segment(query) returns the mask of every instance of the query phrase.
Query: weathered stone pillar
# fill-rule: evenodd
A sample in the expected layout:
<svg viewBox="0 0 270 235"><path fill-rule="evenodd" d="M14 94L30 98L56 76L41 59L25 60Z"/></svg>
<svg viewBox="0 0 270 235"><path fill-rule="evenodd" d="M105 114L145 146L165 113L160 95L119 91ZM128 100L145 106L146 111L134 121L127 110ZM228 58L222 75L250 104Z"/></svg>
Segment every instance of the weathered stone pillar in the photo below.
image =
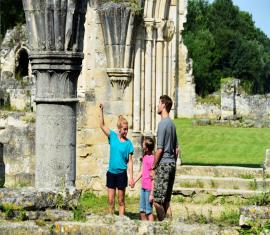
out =
<svg viewBox="0 0 270 235"><path fill-rule="evenodd" d="M150 18L149 20L145 19L146 36L145 39L145 81L145 119L144 134L147 135L151 135L152 127L152 50L153 30L154 22Z"/></svg>
<svg viewBox="0 0 270 235"><path fill-rule="evenodd" d="M134 96L133 119L133 132L136 133L140 133L141 121L141 74L141 59L142 41L140 33L136 40L135 49L135 54L134 73Z"/></svg>
<svg viewBox="0 0 270 235"><path fill-rule="evenodd" d="M163 35L163 31L164 23L161 21L156 23L157 31L156 53L156 104L157 106L159 102L159 98L162 94L163 82L163 59L164 61L163 52L164 42ZM160 118L156 118L156 128L157 128Z"/></svg>
<svg viewBox="0 0 270 235"><path fill-rule="evenodd" d="M163 77L162 90L162 94L168 94L168 86L167 82L168 76L168 42L164 41L163 60Z"/></svg>
<svg viewBox="0 0 270 235"><path fill-rule="evenodd" d="M83 48L84 24L87 4L86 0L82 0L78 1L74 0L69 1L59 0L54 1L38 0L23 0L24 8L29 35L29 45L31 45L30 60L32 67L32 71L36 78L36 160L35 187L40 188L61 189L75 186L76 124L77 82L81 67L83 56L82 52Z"/></svg>

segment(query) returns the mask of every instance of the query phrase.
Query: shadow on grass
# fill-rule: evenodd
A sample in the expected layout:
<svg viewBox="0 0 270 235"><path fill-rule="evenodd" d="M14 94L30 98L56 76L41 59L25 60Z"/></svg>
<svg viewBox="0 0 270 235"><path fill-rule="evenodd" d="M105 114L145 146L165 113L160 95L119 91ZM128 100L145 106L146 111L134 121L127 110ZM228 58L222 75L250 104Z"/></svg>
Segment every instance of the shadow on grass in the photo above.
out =
<svg viewBox="0 0 270 235"><path fill-rule="evenodd" d="M139 213L129 212L126 211L125 213L125 217L126 216L133 220L137 220L140 219ZM119 212L117 211L116 210L114 214L116 215L119 215Z"/></svg>
<svg viewBox="0 0 270 235"><path fill-rule="evenodd" d="M193 163L185 162L181 165L183 166L187 165L200 166L230 166L245 167L256 168L260 168L264 165L262 164L213 164L197 163Z"/></svg>

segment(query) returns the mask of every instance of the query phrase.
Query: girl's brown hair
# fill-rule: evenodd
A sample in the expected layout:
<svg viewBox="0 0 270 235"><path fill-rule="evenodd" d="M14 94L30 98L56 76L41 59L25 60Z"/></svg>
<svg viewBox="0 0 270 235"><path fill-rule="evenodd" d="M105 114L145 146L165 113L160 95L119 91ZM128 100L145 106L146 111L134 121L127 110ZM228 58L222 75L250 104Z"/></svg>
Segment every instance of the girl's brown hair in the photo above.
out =
<svg viewBox="0 0 270 235"><path fill-rule="evenodd" d="M155 142L153 138L149 136L148 136L144 137L144 139L145 145L149 151L153 151L155 146Z"/></svg>
<svg viewBox="0 0 270 235"><path fill-rule="evenodd" d="M124 124L128 125L128 121L121 115L119 115L118 118L117 124L117 128L120 129Z"/></svg>

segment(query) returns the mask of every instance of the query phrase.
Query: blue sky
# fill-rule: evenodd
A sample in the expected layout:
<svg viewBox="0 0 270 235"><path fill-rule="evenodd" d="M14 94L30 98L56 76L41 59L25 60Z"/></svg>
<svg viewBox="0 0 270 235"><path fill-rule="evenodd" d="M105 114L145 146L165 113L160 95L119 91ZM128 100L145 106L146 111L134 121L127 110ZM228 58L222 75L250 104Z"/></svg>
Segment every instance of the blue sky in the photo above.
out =
<svg viewBox="0 0 270 235"><path fill-rule="evenodd" d="M233 0L234 5L239 6L240 10L245 11L251 13L253 20L254 21L257 28L260 28L270 39L270 0ZM209 0L209 2L213 2L213 0Z"/></svg>

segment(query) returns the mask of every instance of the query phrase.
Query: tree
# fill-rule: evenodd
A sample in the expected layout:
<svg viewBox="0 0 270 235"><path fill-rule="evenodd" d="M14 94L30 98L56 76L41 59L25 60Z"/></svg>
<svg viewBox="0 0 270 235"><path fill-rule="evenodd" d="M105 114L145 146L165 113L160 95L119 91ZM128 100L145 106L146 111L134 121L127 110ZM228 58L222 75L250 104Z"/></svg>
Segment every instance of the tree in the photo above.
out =
<svg viewBox="0 0 270 235"><path fill-rule="evenodd" d="M240 11L238 7L234 6L232 0L216 0L211 4L204 0L189 0L187 20L183 36L189 51L189 56L193 59L196 90L198 94L203 96L219 89L220 85L220 78L225 77L236 77L240 79L247 92L252 93L262 93L270 91L270 61L270 40L262 31L255 27L252 17L249 13Z"/></svg>
<svg viewBox="0 0 270 235"><path fill-rule="evenodd" d="M8 28L9 29L10 29L19 24L21 24L25 22L25 18L23 9L22 2L21 0L0 0L0 42L2 37L3 38Z"/></svg>

